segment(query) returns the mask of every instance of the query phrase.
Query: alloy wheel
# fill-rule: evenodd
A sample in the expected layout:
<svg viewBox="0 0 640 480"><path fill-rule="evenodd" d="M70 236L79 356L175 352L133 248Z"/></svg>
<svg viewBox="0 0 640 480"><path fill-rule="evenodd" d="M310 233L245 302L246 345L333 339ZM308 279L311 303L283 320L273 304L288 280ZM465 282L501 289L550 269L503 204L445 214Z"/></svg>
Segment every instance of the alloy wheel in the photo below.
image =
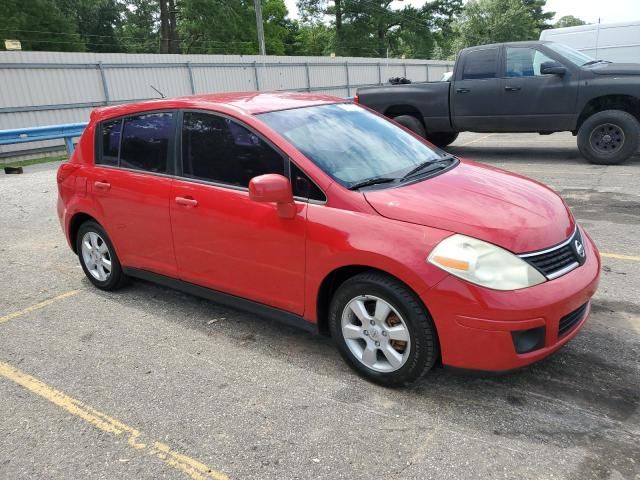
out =
<svg viewBox="0 0 640 480"><path fill-rule="evenodd" d="M342 312L341 321L341 330L346 344L353 356L367 367L375 371L385 373L393 372L401 368L406 362L409 356L411 347L411 338L408 326L398 311L386 301L378 297L370 295L361 295L349 301Z"/></svg>
<svg viewBox="0 0 640 480"><path fill-rule="evenodd" d="M81 251L83 260L86 267L90 274L97 280L101 282L105 282L109 279L112 270L111 255L108 246L102 237L96 232L90 231L84 234L81 244Z"/></svg>

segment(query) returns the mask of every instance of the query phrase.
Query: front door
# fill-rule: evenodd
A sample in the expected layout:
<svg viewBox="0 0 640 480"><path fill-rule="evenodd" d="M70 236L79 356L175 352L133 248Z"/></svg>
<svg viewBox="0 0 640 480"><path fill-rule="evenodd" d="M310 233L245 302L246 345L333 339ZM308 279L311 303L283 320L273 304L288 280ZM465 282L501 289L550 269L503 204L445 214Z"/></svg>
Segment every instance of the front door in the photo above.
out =
<svg viewBox="0 0 640 480"><path fill-rule="evenodd" d="M516 132L528 132L570 130L575 123L575 107L578 89L571 84L572 73L568 68L565 75L547 74L541 74L541 67L542 63L554 60L537 48L531 47L516 47L506 46L505 51L505 72L502 91L502 99L499 103L501 110L500 114L504 115L506 130Z"/></svg>
<svg viewBox="0 0 640 480"><path fill-rule="evenodd" d="M304 296L305 237L307 205L298 201L296 218L286 219L278 216L276 205L250 201L247 187L251 178L266 173L286 174L288 160L254 132L234 120L224 116L201 112L184 112L182 128L182 173L173 185L171 197L171 218L176 256L180 278L184 280L298 314L303 314Z"/></svg>

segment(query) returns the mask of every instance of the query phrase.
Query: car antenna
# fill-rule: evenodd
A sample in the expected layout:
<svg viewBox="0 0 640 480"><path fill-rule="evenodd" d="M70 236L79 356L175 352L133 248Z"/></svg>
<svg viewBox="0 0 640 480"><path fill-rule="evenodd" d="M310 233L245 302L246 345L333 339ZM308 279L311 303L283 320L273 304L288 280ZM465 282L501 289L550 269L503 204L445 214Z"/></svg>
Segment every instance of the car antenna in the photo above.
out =
<svg viewBox="0 0 640 480"><path fill-rule="evenodd" d="M152 85L150 83L150 87L159 94L162 99L166 98L166 97L162 92Z"/></svg>

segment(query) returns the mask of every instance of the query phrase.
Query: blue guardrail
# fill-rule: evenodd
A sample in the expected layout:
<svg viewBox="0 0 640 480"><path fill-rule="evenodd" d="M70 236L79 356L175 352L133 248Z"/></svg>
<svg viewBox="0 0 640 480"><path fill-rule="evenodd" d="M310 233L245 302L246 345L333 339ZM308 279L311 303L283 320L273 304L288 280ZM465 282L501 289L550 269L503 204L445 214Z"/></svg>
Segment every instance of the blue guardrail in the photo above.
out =
<svg viewBox="0 0 640 480"><path fill-rule="evenodd" d="M0 145L8 145L47 140L63 139L69 156L74 152L73 138L79 137L85 129L87 123L74 123L72 124L66 124L27 128L0 130Z"/></svg>

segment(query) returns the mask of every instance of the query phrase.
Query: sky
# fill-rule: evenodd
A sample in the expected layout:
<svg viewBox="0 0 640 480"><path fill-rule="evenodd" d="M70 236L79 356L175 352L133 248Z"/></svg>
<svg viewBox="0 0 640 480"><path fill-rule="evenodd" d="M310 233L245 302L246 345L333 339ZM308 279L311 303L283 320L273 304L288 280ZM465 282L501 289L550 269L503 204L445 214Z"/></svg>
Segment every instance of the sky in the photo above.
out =
<svg viewBox="0 0 640 480"><path fill-rule="evenodd" d="M589 23L597 23L600 17L601 23L619 22L636 20L640 22L640 0L607 0L604 2L601 0L547 0L547 11L552 11L556 12L556 19L566 15L573 15L578 17ZM398 8L408 4L418 7L424 4L426 0L395 0L394 5ZM296 0L285 0L288 9L291 17L296 18L297 16ZM604 8L603 3L607 3Z"/></svg>

